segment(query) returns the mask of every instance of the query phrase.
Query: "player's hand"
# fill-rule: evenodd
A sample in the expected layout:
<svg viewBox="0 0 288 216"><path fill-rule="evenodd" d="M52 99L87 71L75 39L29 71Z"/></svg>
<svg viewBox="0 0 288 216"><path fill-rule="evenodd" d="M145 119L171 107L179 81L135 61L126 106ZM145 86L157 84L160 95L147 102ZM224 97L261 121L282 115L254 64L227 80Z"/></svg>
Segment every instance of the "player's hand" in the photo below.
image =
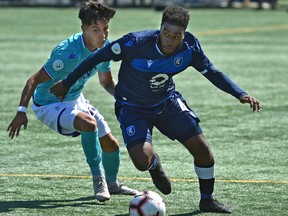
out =
<svg viewBox="0 0 288 216"><path fill-rule="evenodd" d="M259 100L258 100L254 97L249 95L245 95L243 96L239 99L241 103L249 103L250 105L250 107L253 111L254 112L257 110L259 113L262 109L261 104Z"/></svg>
<svg viewBox="0 0 288 216"><path fill-rule="evenodd" d="M61 99L61 101L63 101L69 90L70 89L68 89L62 84L62 80L59 81L50 87L50 93L53 93L56 97L60 97Z"/></svg>
<svg viewBox="0 0 288 216"><path fill-rule="evenodd" d="M14 118L10 124L9 125L7 129L8 132L9 130L9 136L12 140L16 134L17 138L18 137L22 124L24 127L24 129L26 129L28 124L28 119L26 115L26 113L22 112L17 112L16 116Z"/></svg>

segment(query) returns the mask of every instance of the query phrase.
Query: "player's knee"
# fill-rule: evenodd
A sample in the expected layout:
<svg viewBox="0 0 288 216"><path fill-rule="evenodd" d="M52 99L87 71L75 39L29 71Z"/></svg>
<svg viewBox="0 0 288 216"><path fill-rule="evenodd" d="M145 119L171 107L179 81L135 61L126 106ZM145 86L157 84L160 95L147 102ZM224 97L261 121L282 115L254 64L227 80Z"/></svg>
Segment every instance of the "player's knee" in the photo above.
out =
<svg viewBox="0 0 288 216"><path fill-rule="evenodd" d="M209 166L214 163L214 158L210 147L209 146L209 145L202 135L201 136L197 136L193 137L185 142L184 143L185 146L193 156L194 158L194 163L200 166Z"/></svg>
<svg viewBox="0 0 288 216"><path fill-rule="evenodd" d="M208 143L207 142L202 136L196 136L189 139L185 142L183 143L184 145L194 157L197 156L209 156L207 155L211 153L211 150Z"/></svg>
<svg viewBox="0 0 288 216"><path fill-rule="evenodd" d="M146 142L143 144L134 145L128 150L129 152L129 154L133 162L135 167L140 171L146 171L148 170L151 163L151 161L153 157L153 149L151 144Z"/></svg>
<svg viewBox="0 0 288 216"><path fill-rule="evenodd" d="M134 163L135 167L140 171L147 171L149 167L149 164L139 163Z"/></svg>
<svg viewBox="0 0 288 216"><path fill-rule="evenodd" d="M151 163L151 158L153 158L146 155L138 155L138 158L137 156L135 157L131 157L131 158L133 162L135 167L140 171L146 171L148 170Z"/></svg>
<svg viewBox="0 0 288 216"><path fill-rule="evenodd" d="M109 134L105 136L100 138L100 142L102 150L106 152L114 152L118 150L119 150L119 144L115 137L110 133Z"/></svg>
<svg viewBox="0 0 288 216"><path fill-rule="evenodd" d="M83 112L79 112L74 121L74 125L75 129L76 129L82 132L92 132L97 130L97 123L95 118L94 117Z"/></svg>
<svg viewBox="0 0 288 216"><path fill-rule="evenodd" d="M198 150L194 155L195 163L196 164L204 166L211 166L209 165L214 164L214 158L211 149L207 143L203 143L199 145Z"/></svg>
<svg viewBox="0 0 288 216"><path fill-rule="evenodd" d="M208 156L211 154L212 154L212 153L211 149L207 143L202 143L199 148L200 154Z"/></svg>
<svg viewBox="0 0 288 216"><path fill-rule="evenodd" d="M119 149L119 145L118 141L114 138L115 139L111 139L107 144L105 147L105 150L106 148L108 152L114 152L118 150Z"/></svg>
<svg viewBox="0 0 288 216"><path fill-rule="evenodd" d="M84 122L83 125L83 131L88 132L92 132L96 130L97 130L97 123L94 117L90 116L86 117L88 118L85 118L83 122Z"/></svg>

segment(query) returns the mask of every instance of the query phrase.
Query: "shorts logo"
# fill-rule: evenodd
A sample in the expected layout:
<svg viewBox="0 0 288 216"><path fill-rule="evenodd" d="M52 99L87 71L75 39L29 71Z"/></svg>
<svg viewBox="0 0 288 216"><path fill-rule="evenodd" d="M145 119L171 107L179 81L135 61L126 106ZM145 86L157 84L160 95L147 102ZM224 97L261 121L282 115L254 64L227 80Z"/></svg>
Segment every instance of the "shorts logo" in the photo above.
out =
<svg viewBox="0 0 288 216"><path fill-rule="evenodd" d="M183 58L182 57L178 57L174 59L174 62L175 66L179 67L180 66L181 66L183 62Z"/></svg>
<svg viewBox="0 0 288 216"><path fill-rule="evenodd" d="M135 129L134 125L130 125L132 126L128 126L126 129L126 132L128 136L133 136L135 133Z"/></svg>
<svg viewBox="0 0 288 216"><path fill-rule="evenodd" d="M121 48L119 44L120 43L115 43L111 48L112 52L116 54L120 54L121 52Z"/></svg>
<svg viewBox="0 0 288 216"><path fill-rule="evenodd" d="M58 59L54 61L52 65L54 70L57 71L58 71L64 68L64 63L60 60Z"/></svg>

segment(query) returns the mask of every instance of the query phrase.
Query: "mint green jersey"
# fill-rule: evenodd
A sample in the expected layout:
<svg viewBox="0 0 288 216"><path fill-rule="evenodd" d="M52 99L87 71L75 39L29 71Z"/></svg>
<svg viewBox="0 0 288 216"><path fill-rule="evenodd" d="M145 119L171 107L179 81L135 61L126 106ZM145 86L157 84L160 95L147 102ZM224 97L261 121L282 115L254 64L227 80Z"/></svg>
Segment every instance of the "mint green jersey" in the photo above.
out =
<svg viewBox="0 0 288 216"><path fill-rule="evenodd" d="M50 56L47 61L44 65L44 68L52 80L42 83L38 85L34 92L33 98L33 102L37 105L47 105L53 103L60 102L60 98L55 97L55 95L50 93L50 87L55 83L60 80L65 79L67 75L73 71L82 61L92 53L85 45L83 39L82 33L78 33L59 43L53 50ZM81 91L86 83L97 71L106 72L110 72L111 62L104 62L99 64L93 69L78 80L70 89L64 100L67 101L76 100L80 95ZM104 46L110 43L108 39Z"/></svg>

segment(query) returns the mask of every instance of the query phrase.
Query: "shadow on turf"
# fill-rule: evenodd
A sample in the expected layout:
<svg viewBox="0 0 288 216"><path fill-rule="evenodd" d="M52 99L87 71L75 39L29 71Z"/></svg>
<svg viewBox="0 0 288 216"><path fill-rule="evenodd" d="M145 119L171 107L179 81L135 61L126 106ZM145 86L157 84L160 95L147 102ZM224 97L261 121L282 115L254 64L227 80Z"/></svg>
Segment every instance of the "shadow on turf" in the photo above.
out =
<svg viewBox="0 0 288 216"><path fill-rule="evenodd" d="M42 200L22 201L0 201L0 213L13 211L13 210L18 208L43 209L50 209L64 207L68 206L73 207L81 207L87 205L105 205L105 203L101 203L97 201L96 201L94 196L88 196L90 197L86 197L75 199L54 200ZM74 203L69 203L69 202L73 202Z"/></svg>
<svg viewBox="0 0 288 216"><path fill-rule="evenodd" d="M171 215L168 216L190 216L197 215L202 213L202 212L198 210L190 213L175 214ZM114 216L129 216L129 214L122 214L118 215L118 214Z"/></svg>
<svg viewBox="0 0 288 216"><path fill-rule="evenodd" d="M96 201L94 196L88 196L90 197L85 197L76 199L54 200L44 200L22 201L0 201L0 213L6 212L10 212L17 208L38 209L51 209L65 207L69 206L70 207L83 207L86 205L104 205L107 203L103 203ZM175 214L169 216L191 216L201 214L201 211L198 210L190 213ZM130 216L127 214L118 214L114 216ZM69 202L73 202L74 203L69 203Z"/></svg>

